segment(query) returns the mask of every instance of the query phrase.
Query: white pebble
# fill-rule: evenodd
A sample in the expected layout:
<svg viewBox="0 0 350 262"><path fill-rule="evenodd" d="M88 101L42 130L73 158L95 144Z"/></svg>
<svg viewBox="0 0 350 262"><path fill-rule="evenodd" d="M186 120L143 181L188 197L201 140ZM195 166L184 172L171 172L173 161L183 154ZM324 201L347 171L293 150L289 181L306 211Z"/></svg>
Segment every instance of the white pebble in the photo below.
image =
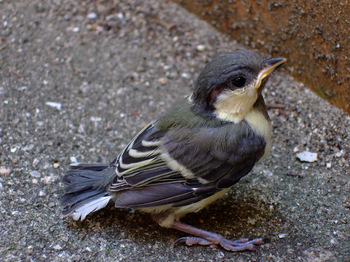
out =
<svg viewBox="0 0 350 262"><path fill-rule="evenodd" d="M102 118L98 117L92 117L89 119L93 122L98 122L102 120Z"/></svg>
<svg viewBox="0 0 350 262"><path fill-rule="evenodd" d="M41 176L40 172L36 171L32 171L31 170L30 175L35 178L40 178Z"/></svg>
<svg viewBox="0 0 350 262"><path fill-rule="evenodd" d="M18 91L24 91L28 89L28 86L23 86L19 88L18 87Z"/></svg>
<svg viewBox="0 0 350 262"><path fill-rule="evenodd" d="M337 240L333 238L330 240L330 244L333 245L337 244Z"/></svg>
<svg viewBox="0 0 350 262"><path fill-rule="evenodd" d="M198 45L196 48L196 50L201 52L205 50L205 45Z"/></svg>
<svg viewBox="0 0 350 262"><path fill-rule="evenodd" d="M97 18L97 14L93 12L92 12L88 14L87 17L88 19L92 20Z"/></svg>
<svg viewBox="0 0 350 262"><path fill-rule="evenodd" d="M181 77L184 78L188 79L190 77L189 74L185 73L183 73L182 72Z"/></svg>
<svg viewBox="0 0 350 262"><path fill-rule="evenodd" d="M318 156L317 153L310 152L306 151L296 154L297 157L300 161L305 162L316 162L318 160Z"/></svg>
<svg viewBox="0 0 350 262"><path fill-rule="evenodd" d="M49 106L58 109L56 110L61 110L62 108L62 104L57 102L46 102L45 104Z"/></svg>
<svg viewBox="0 0 350 262"><path fill-rule="evenodd" d="M73 164L78 163L78 161L76 157L75 156L71 156L70 159L71 163Z"/></svg>
<svg viewBox="0 0 350 262"><path fill-rule="evenodd" d="M57 251L59 251L63 249L62 246L61 247L58 243L57 245L53 246L53 249Z"/></svg>
<svg viewBox="0 0 350 262"><path fill-rule="evenodd" d="M13 149L11 146L11 150L10 148L11 153L15 153L17 151L17 147L13 147Z"/></svg>
<svg viewBox="0 0 350 262"><path fill-rule="evenodd" d="M71 27L71 26L67 28L67 31L75 32L79 32L80 31L79 27Z"/></svg>
<svg viewBox="0 0 350 262"><path fill-rule="evenodd" d="M117 16L120 20L124 20L124 16L123 13L118 13Z"/></svg>

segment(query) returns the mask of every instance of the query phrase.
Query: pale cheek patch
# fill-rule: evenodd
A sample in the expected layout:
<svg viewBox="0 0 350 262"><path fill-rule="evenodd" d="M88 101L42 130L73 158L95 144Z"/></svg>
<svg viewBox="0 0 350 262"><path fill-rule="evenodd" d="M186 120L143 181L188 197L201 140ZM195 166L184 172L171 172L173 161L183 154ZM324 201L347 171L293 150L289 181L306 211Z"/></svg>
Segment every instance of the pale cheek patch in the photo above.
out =
<svg viewBox="0 0 350 262"><path fill-rule="evenodd" d="M254 88L254 84L252 84L247 87L243 89L237 89L233 91L228 90L221 93L217 98L214 104L215 110L215 114L216 112L218 118L223 120L237 123L237 122L241 121L252 108L257 99L258 95Z"/></svg>

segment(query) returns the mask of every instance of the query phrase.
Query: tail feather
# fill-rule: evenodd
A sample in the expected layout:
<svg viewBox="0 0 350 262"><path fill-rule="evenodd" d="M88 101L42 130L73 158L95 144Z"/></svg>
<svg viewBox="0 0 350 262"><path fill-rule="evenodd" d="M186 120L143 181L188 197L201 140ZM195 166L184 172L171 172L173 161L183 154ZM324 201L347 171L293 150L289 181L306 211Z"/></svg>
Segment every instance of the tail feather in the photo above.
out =
<svg viewBox="0 0 350 262"><path fill-rule="evenodd" d="M63 207L63 215L72 215L75 220L79 219L84 220L89 213L94 212L106 206L111 198L111 196L107 190L109 185L113 180L115 175L115 168L104 164L79 164L70 167L63 179L65 193L61 199L61 204Z"/></svg>
<svg viewBox="0 0 350 262"><path fill-rule="evenodd" d="M94 187L104 186L103 183L100 186L97 182L102 181L105 176L112 171L112 174L114 174L114 169L108 168L108 165L96 164L97 165L89 164L81 164L75 165L70 167L63 179L64 187L66 194L69 193L77 192Z"/></svg>
<svg viewBox="0 0 350 262"><path fill-rule="evenodd" d="M78 208L76 208L72 214L74 220L80 220L78 219L84 220L88 214L96 211L103 208L107 205L111 198L111 196L107 195L106 196L100 197L99 198L88 202L82 206Z"/></svg>
<svg viewBox="0 0 350 262"><path fill-rule="evenodd" d="M93 190L84 190L86 191L82 191L75 193L71 193L63 195L61 199L61 205L65 208L63 212L65 215L71 213L74 209L78 208L83 205L87 202L94 200L103 196L106 194L105 190L91 191Z"/></svg>

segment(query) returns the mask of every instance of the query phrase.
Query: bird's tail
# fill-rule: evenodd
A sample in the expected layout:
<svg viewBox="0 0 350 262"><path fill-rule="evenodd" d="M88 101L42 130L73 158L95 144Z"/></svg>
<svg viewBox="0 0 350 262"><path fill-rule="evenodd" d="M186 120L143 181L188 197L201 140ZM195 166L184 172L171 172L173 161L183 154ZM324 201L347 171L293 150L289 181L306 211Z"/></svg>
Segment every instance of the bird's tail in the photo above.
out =
<svg viewBox="0 0 350 262"><path fill-rule="evenodd" d="M111 199L111 195L107 191L109 184L112 182L115 175L115 168L106 164L79 164L75 165L72 165L63 179L65 193L61 199L61 204L63 207L63 215L72 215L74 220L84 220L89 213L94 212L105 207Z"/></svg>

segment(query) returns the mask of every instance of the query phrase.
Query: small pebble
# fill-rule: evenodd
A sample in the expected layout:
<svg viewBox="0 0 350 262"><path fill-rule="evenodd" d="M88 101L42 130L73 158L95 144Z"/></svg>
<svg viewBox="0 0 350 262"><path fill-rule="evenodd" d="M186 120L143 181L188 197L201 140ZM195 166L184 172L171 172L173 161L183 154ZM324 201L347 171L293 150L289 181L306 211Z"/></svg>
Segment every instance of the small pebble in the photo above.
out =
<svg viewBox="0 0 350 262"><path fill-rule="evenodd" d="M11 147L10 151L12 152L10 153L15 153L17 151L17 147Z"/></svg>
<svg viewBox="0 0 350 262"><path fill-rule="evenodd" d="M23 86L19 88L18 87L18 91L24 91L28 89L28 86Z"/></svg>
<svg viewBox="0 0 350 262"><path fill-rule="evenodd" d="M186 79L190 78L189 74L185 73L181 73L181 77Z"/></svg>
<svg viewBox="0 0 350 262"><path fill-rule="evenodd" d="M168 81L168 79L163 77L161 78L159 78L158 81L161 85L166 85Z"/></svg>
<svg viewBox="0 0 350 262"><path fill-rule="evenodd" d="M33 253L33 246L28 246L27 249L27 253L30 255L34 254Z"/></svg>
<svg viewBox="0 0 350 262"><path fill-rule="evenodd" d="M55 108L58 110L61 110L62 108L62 104L61 103L53 102L46 102L45 104L48 106Z"/></svg>
<svg viewBox="0 0 350 262"><path fill-rule="evenodd" d="M6 175L10 174L11 170L5 167L1 166L0 169L0 174L2 175Z"/></svg>
<svg viewBox="0 0 350 262"><path fill-rule="evenodd" d="M93 20L97 18L97 14L93 12L92 12L88 14L87 17L89 20Z"/></svg>
<svg viewBox="0 0 350 262"><path fill-rule="evenodd" d="M205 49L205 45L198 45L196 48L196 50L201 52L205 51L206 47Z"/></svg>
<svg viewBox="0 0 350 262"><path fill-rule="evenodd" d="M217 257L220 259L224 259L225 255L225 253L220 251L220 252L217 253Z"/></svg>
<svg viewBox="0 0 350 262"><path fill-rule="evenodd" d="M89 119L93 122L97 122L102 121L102 118L100 117L92 117Z"/></svg>
<svg viewBox="0 0 350 262"><path fill-rule="evenodd" d="M34 144L30 144L26 145L23 149L23 151L32 151L33 147L34 149Z"/></svg>
<svg viewBox="0 0 350 262"><path fill-rule="evenodd" d="M40 181L46 184L50 184L56 181L57 180L57 176L56 176L52 174L48 175L50 176L46 176L42 178L41 179Z"/></svg>
<svg viewBox="0 0 350 262"><path fill-rule="evenodd" d="M306 151L298 153L296 155L299 160L303 162L316 162L318 160L318 156L317 153L310 152Z"/></svg>
<svg viewBox="0 0 350 262"><path fill-rule="evenodd" d="M118 13L117 15L118 19L123 20L124 20L124 16L123 13Z"/></svg>
<svg viewBox="0 0 350 262"><path fill-rule="evenodd" d="M57 244L58 245L53 246L53 248L55 251L59 251L63 249L62 246L61 246Z"/></svg>
<svg viewBox="0 0 350 262"><path fill-rule="evenodd" d="M76 157L75 156L71 156L70 159L71 163L74 164L78 163L78 161Z"/></svg>
<svg viewBox="0 0 350 262"><path fill-rule="evenodd" d="M32 171L31 170L30 175L35 178L40 178L41 176L40 172L36 171Z"/></svg>
<svg viewBox="0 0 350 262"><path fill-rule="evenodd" d="M34 165L32 166L37 166L40 162L41 161L37 158L34 159L32 164Z"/></svg>

